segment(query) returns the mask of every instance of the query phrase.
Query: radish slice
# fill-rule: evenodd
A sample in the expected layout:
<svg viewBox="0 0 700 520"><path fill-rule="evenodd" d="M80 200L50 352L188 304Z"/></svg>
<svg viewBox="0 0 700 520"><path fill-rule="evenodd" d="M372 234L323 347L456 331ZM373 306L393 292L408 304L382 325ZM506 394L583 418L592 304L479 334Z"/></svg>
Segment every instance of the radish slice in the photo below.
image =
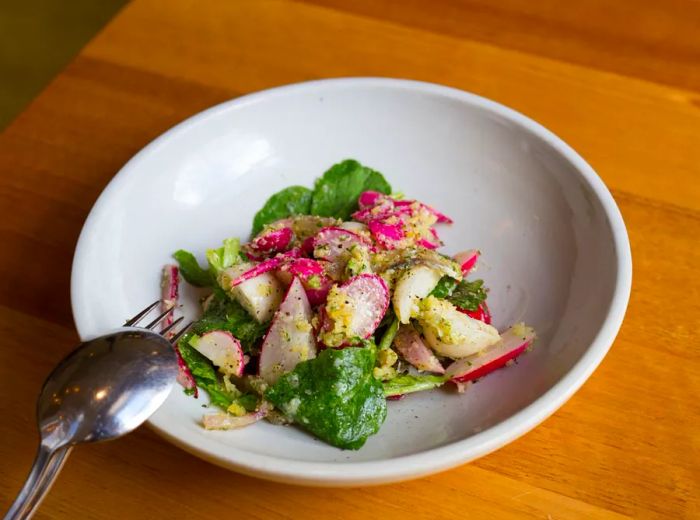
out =
<svg viewBox="0 0 700 520"><path fill-rule="evenodd" d="M419 264L406 271L399 279L396 284L392 301L395 313L401 323L407 324L412 317L416 317L418 313L418 303L433 290L441 278L442 273L425 265Z"/></svg>
<svg viewBox="0 0 700 520"><path fill-rule="evenodd" d="M287 293L275 315L269 330L263 342L259 365L259 374L268 384L272 384L283 374L293 370L298 363L315 357L317 348L311 323L312 315L311 306L300 280L295 277L292 282Z"/></svg>
<svg viewBox="0 0 700 520"><path fill-rule="evenodd" d="M272 258L263 261L255 265L241 273L237 276L232 278L229 282L229 287L233 288L242 283L266 273L280 268L284 262L290 259L297 258L302 254L298 247L284 253L281 253Z"/></svg>
<svg viewBox="0 0 700 520"><path fill-rule="evenodd" d="M353 245L359 245L369 247L368 242L361 236L351 231L337 227L328 227L323 229L314 237L313 246L314 257L322 260L331 261L335 261L348 252Z"/></svg>
<svg viewBox="0 0 700 520"><path fill-rule="evenodd" d="M499 342L500 336L495 328L460 312L455 306L446 300L428 296L421 304L420 313L418 320L423 330L423 334L426 342L437 354L455 359L464 358L485 350Z"/></svg>
<svg viewBox="0 0 700 520"><path fill-rule="evenodd" d="M380 245L387 249L395 249L399 244L399 242L405 238L405 233L402 221L398 220L397 222L390 224L376 220L368 222L368 227L374 238Z"/></svg>
<svg viewBox="0 0 700 520"><path fill-rule="evenodd" d="M445 369L440 363L438 359L424 343L416 330L410 325L401 325L401 326L394 340L394 345L398 351L408 363L420 370L428 371L440 374L445 373Z"/></svg>
<svg viewBox="0 0 700 520"><path fill-rule="evenodd" d="M294 234L291 228L287 227L281 228L263 233L254 238L251 242L244 247L246 253L249 257L258 258L266 256L287 250L294 238Z"/></svg>
<svg viewBox="0 0 700 520"><path fill-rule="evenodd" d="M476 264L480 253L478 250L473 249L461 252L455 254L453 258L460 264L462 270L463 276L466 276L472 271Z"/></svg>
<svg viewBox="0 0 700 520"><path fill-rule="evenodd" d="M389 290L384 280L379 276L372 274L361 274L351 278L341 286L332 288L322 314L323 321L319 337L324 344L330 347L336 347L348 345L351 340L355 338L367 339L375 331L386 312L389 304Z"/></svg>
<svg viewBox="0 0 700 520"><path fill-rule="evenodd" d="M193 390L193 395L196 399L198 396L198 389L196 385L196 382L189 368L180 354L179 348L175 345L175 349L178 366L178 372L176 380L181 386L187 390Z"/></svg>
<svg viewBox="0 0 700 520"><path fill-rule="evenodd" d="M250 264L238 264L222 271L219 275L218 280L219 285L225 289L227 288L231 296L235 299L260 323L268 322L277 308L283 296L283 289L280 283L271 272L266 272L249 279L231 288L231 281L250 271ZM278 260L277 256L271 260Z"/></svg>
<svg viewBox="0 0 700 520"><path fill-rule="evenodd" d="M242 377L244 368L244 357L243 350L239 341L229 331L216 330L208 332L201 336L194 336L190 339L189 344L208 359L226 375L231 375L237 377Z"/></svg>
<svg viewBox="0 0 700 520"><path fill-rule="evenodd" d="M446 374L452 381L462 383L479 378L503 366L509 361L515 358L531 345L536 336L534 330L519 323L505 331L501 336L501 341L483 354L461 359L455 362L447 368Z"/></svg>
<svg viewBox="0 0 700 520"><path fill-rule="evenodd" d="M298 258L282 266L277 276L281 281L287 285L291 284L293 278L298 277L303 285L311 306L315 306L324 302L334 281L326 274L324 263L319 261L307 258Z"/></svg>
<svg viewBox="0 0 700 520"><path fill-rule="evenodd" d="M203 415L203 425L205 429L211 430L215 429L222 430L228 430L241 428L254 423L262 419L268 415L270 411L270 407L264 400L257 411L237 417L230 414L221 412Z"/></svg>
<svg viewBox="0 0 700 520"><path fill-rule="evenodd" d="M179 270L177 266L169 264L163 267L161 286L162 291L161 296L161 308L163 312L170 308L175 308L178 304L179 280ZM165 328L173 323L174 311L170 311L162 321L162 328ZM175 331L170 331L165 334L168 339L174 336Z"/></svg>
<svg viewBox="0 0 700 520"><path fill-rule="evenodd" d="M382 199L387 197L382 193L374 191L364 191L358 198L358 208L363 209L374 206Z"/></svg>

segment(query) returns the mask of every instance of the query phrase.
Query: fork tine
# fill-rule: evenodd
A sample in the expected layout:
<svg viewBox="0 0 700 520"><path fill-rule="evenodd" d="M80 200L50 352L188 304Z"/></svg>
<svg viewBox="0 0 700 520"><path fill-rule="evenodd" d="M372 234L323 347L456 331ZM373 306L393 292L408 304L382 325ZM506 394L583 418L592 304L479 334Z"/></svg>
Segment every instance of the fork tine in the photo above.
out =
<svg viewBox="0 0 700 520"><path fill-rule="evenodd" d="M177 306L173 305L169 307L158 316L151 322L147 325L144 327L149 330L153 328L171 312L171 311Z"/></svg>
<svg viewBox="0 0 700 520"><path fill-rule="evenodd" d="M133 317L125 322L124 326L134 326L153 309L160 304L160 300L157 300Z"/></svg>
<svg viewBox="0 0 700 520"><path fill-rule="evenodd" d="M170 339L171 343L173 344L177 344L177 342L180 338L190 327L193 323L194 322L190 322L187 324L171 338Z"/></svg>
<svg viewBox="0 0 700 520"><path fill-rule="evenodd" d="M169 324L164 328L160 331L161 335L168 337L167 333L183 320L185 318L182 316L173 321L173 322Z"/></svg>

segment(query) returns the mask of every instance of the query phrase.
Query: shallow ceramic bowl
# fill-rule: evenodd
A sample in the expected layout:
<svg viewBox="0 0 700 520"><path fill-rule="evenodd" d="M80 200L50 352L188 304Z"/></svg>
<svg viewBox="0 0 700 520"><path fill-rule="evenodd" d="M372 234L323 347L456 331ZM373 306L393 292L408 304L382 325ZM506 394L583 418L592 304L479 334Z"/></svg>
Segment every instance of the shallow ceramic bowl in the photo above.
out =
<svg viewBox="0 0 700 520"><path fill-rule="evenodd" d="M196 115L161 136L134 157L105 188L85 224L75 254L72 277L72 303L76 325L83 339L107 331L158 297L160 268L179 247L202 254L229 236L249 237L252 217L271 193L292 184L311 186L315 178L338 160L352 157L383 172L395 189L435 206L455 219L455 224L440 231L450 253L477 247L483 252L478 274L490 289L489 303L499 330L521 320L535 327L539 336L534 351L521 357L516 365L491 374L463 394L440 390L414 395L389 404L388 420L360 451L338 450L295 428L262 423L238 431L210 432L200 426L203 399L195 400L177 389L150 421L151 426L166 439L207 460L244 473L280 481L320 485L364 485L409 479L462 464L496 449L526 433L555 411L581 386L605 356L622 322L631 285L631 257L624 223L610 193L589 165L573 150L541 125L499 104L465 92L431 84L391 79L339 79L291 85L239 98ZM185 315L197 317L196 291L184 289Z"/></svg>

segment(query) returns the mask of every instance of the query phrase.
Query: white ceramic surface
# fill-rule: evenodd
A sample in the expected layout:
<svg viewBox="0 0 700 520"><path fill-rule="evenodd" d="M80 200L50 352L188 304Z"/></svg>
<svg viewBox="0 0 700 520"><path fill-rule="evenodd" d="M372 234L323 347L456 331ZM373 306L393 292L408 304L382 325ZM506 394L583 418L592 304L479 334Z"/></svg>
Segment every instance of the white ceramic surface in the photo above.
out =
<svg viewBox="0 0 700 520"><path fill-rule="evenodd" d="M203 403L175 390L150 423L164 437L198 456L234 470L280 481L321 485L362 485L402 480L449 468L483 455L524 434L554 412L582 385L606 354L622 322L631 286L631 257L625 227L613 199L593 170L568 146L541 125L495 102L451 88L405 80L361 78L318 81L273 89L233 100L196 115L164 134L135 156L114 178L98 200L84 226L75 255L72 277L72 303L76 325L82 338L105 332L157 297L160 268L179 247L197 252L202 262L205 249L230 236L248 237L252 217L271 193L292 184L310 185L327 167L344 158L354 158L383 172L395 189L434 205L455 219L454 225L441 231L449 252L476 247L484 252L479 274L491 289L489 302L499 329L521 319L535 327L540 337L533 352L522 357L517 365L490 375L461 395L444 391L427 392L389 403L389 417L379 433L356 452L335 449L294 428L261 423L235 432L206 432L199 426ZM185 290L185 314L196 316L195 291Z"/></svg>

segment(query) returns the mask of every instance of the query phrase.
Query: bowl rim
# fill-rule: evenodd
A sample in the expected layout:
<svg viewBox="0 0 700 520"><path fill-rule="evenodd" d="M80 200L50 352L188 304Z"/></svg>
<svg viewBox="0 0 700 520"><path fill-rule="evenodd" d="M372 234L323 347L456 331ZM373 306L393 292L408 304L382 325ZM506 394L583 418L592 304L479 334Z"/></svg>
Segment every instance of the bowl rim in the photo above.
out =
<svg viewBox="0 0 700 520"><path fill-rule="evenodd" d="M622 324L631 291L632 267L630 244L622 216L610 192L592 167L572 148L552 132L528 117L502 104L472 93L439 84L403 79L376 77L350 77L309 81L276 87L246 95L221 103L192 116L166 131L135 154L109 182L93 206L85 222L76 246L71 273L71 302L74 321L81 339L85 339L88 318L81 311L85 306L79 286L79 274L88 260L89 236L94 233L98 214L104 211L113 192L132 177L142 159L175 135L185 132L214 115L282 96L327 89L372 88L407 90L450 99L495 113L546 142L567 160L599 200L612 231L617 264L617 276L609 309L602 326L577 363L555 384L527 406L499 423L470 437L418 453L383 460L348 462L321 462L284 459L227 446L225 452L220 449L206 449L211 443L200 444L201 438L189 438L186 429L171 428L152 419L148 423L157 433L180 448L217 465L250 475L288 483L327 486L345 486L379 484L411 479L445 470L471 461L487 454L524 435L559 409L585 382L607 354Z"/></svg>

